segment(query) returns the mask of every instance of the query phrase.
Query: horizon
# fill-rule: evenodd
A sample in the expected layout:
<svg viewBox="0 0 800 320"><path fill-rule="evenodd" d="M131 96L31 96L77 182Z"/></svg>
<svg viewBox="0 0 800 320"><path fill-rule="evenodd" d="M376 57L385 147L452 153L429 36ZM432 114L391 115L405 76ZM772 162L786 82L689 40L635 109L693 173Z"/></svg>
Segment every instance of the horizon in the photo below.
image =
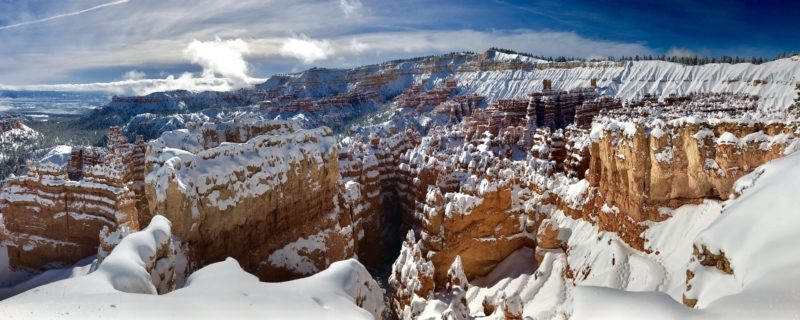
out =
<svg viewBox="0 0 800 320"><path fill-rule="evenodd" d="M178 1L163 3L146 0L84 0L67 3L43 1L0 4L0 40L7 44L0 53L0 90L97 91L115 93L135 93L180 90L230 90L254 85L273 75L299 72L313 68L344 69L396 60L458 52L482 52L491 48L501 48L542 57L571 57L583 59L599 59L641 56L708 57L743 57L747 63L755 56L771 61L774 57L796 52L793 37L798 28L779 19L800 5L778 3L724 2L727 10L711 10L722 2L661 4L653 1L625 1L612 8L580 0L558 3L511 1L449 1L424 4L416 0L401 3L353 0L270 2L253 1L189 3ZM755 31L774 30L770 35L740 34L730 28L743 23ZM184 9L190 5L198 9L191 12ZM770 23L754 23L769 17Z"/></svg>

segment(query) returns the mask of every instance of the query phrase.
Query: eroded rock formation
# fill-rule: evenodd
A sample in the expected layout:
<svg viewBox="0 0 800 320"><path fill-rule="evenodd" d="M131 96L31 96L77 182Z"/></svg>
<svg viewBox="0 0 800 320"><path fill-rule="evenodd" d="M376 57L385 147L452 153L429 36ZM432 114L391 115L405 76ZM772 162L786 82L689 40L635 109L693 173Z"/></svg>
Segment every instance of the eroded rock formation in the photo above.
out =
<svg viewBox="0 0 800 320"><path fill-rule="evenodd" d="M148 146L146 189L151 212L164 215L173 221L173 233L188 245L189 269L195 269L230 256L236 258L244 269L257 275L264 280L285 280L315 273L325 268L332 262L354 256L355 239L365 233L362 218L369 203L364 203L361 196L369 193L358 183L340 181L338 157L331 130L323 127L311 130L302 130L296 122L251 120L236 120L213 125L208 123L197 129L167 132Z"/></svg>
<svg viewBox="0 0 800 320"><path fill-rule="evenodd" d="M393 223L392 215L399 214L397 206L397 198L398 174L396 169L399 165L401 155L418 144L420 139L418 132L411 130L400 132L393 132L388 136L382 137L375 135L364 137L357 137L341 142L339 146L340 150L338 159L341 172L342 180L345 184L354 182L362 186L361 198L364 203L363 209L358 218L352 220L362 224L354 228L365 231L356 236L356 251L360 259L369 266L375 266L394 257L387 257L384 252L386 241L391 241L392 235L381 234Z"/></svg>
<svg viewBox="0 0 800 320"><path fill-rule="evenodd" d="M7 248L11 267L18 269L43 269L70 264L97 253L99 232L104 228L114 229L123 224L135 230L149 222L149 217L140 216L137 207L143 205L144 197L140 193L143 174L135 159L143 158L144 147L141 139L131 146L121 134L119 128L112 128L109 134L107 148L73 148L65 162L41 161L29 161L26 175L9 179L0 193L0 210L4 217L4 229L1 234L10 244Z"/></svg>
<svg viewBox="0 0 800 320"><path fill-rule="evenodd" d="M642 234L652 223L667 219L666 210L710 198L725 199L734 192L733 182L757 166L780 156L796 139L796 126L779 118L751 112L757 98L745 95L705 94L657 101L651 97L626 103L603 98L585 103L587 114L596 113L590 130L576 127L553 131L535 126L532 134L523 134L534 115L510 102L491 107L485 112L474 112L459 125L431 131L419 145L401 156L399 193L405 216L419 235L416 246L404 246L404 255L416 254L419 261L432 265L434 291L443 294L435 303L454 304L450 297L447 269L457 258L466 278L475 279L487 274L502 260L521 247L536 248L534 255L544 274L559 272L563 285L583 282L592 274L592 264L569 264L571 230L559 227L550 217L555 211L574 220L588 222L600 231L610 231L630 248L649 255ZM408 298L406 287L415 282L396 273L393 279L395 309L403 316L436 307L421 302L425 297ZM519 303L494 297L483 303L483 315L502 311L508 318L520 317ZM503 118L498 107L518 116ZM611 258L609 264L627 264L626 260ZM719 257L720 253L708 253L702 257ZM714 258L714 266L724 259ZM469 300L472 306L481 301Z"/></svg>
<svg viewBox="0 0 800 320"><path fill-rule="evenodd" d="M697 203L708 198L726 200L733 192L732 186L735 181L758 166L783 155L786 148L795 138L795 126L781 121L754 120L760 115L745 114L740 116L718 118L685 116L676 112L672 116L638 116L630 118L602 117L597 120L591 134L589 174L587 178L591 186L597 188L597 201L620 213L634 222L659 221L665 218L658 210L662 207L675 208L688 203ZM612 217L601 218L600 224L608 225L608 230L614 230L609 220L620 219Z"/></svg>

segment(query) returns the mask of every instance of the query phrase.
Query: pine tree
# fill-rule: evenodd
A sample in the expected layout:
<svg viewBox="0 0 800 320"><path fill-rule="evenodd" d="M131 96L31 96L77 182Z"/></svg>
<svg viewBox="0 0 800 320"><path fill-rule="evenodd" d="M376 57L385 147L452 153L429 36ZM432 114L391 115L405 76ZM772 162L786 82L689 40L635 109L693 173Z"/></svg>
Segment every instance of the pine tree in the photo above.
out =
<svg viewBox="0 0 800 320"><path fill-rule="evenodd" d="M793 104L789 106L790 107L786 110L790 113L793 114L800 114L800 84L796 84L796 91L797 93Z"/></svg>

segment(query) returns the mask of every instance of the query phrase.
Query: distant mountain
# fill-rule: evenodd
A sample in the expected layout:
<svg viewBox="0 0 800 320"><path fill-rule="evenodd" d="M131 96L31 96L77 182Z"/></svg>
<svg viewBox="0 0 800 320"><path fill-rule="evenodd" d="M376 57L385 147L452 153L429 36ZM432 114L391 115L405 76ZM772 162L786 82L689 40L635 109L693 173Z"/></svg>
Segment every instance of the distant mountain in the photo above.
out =
<svg viewBox="0 0 800 320"><path fill-rule="evenodd" d="M616 62L612 61L589 62L585 61L552 62L524 55L492 49L483 53L458 53L393 61L348 69L331 69L313 68L299 73L274 75L253 88L227 92L197 92L181 91L163 92L137 97L114 97L108 104L94 111L81 122L92 128L102 128L111 125L123 125L139 114L150 114L147 118L198 112L214 114L219 111L258 110L274 117L289 118L303 112L313 124L330 126L335 129L346 127L345 123L377 109L415 83L420 83L425 90L452 79L457 81L461 95L477 94L485 97L489 103L502 99L525 98L528 93L542 91L542 80L552 80L553 89L572 89L587 86L592 79L596 79L600 94L626 99L640 98L648 94L658 98L697 92L735 92L761 96L759 107L765 109L786 109L796 96L797 82L800 77L800 63L796 56L761 64L741 63L737 64L715 63L693 66L657 60ZM314 110L312 116L302 110Z"/></svg>

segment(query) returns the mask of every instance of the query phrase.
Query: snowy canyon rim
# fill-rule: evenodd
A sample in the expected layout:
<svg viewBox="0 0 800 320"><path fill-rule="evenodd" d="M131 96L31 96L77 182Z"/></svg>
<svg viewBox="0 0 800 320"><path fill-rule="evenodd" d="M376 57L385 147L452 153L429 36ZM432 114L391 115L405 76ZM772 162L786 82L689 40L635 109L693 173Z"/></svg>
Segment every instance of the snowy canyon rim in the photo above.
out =
<svg viewBox="0 0 800 320"><path fill-rule="evenodd" d="M753 67L759 70L740 70L728 65L690 67L652 61L569 66L538 69L526 56L455 55L399 62L384 69L364 67L355 71L312 70L293 76L275 76L258 89L290 96L293 91L308 99L292 98L280 103L279 94L263 104L258 90L223 93L179 93L117 99L87 119L110 114L122 118L124 134L134 134L158 123L216 123L210 126L158 129L162 150L181 159L153 158L160 142L149 144L148 160L172 175L153 176L153 184L163 177L192 183L211 192L192 201L206 201L214 195L223 209L232 195L214 191L218 182L252 173L235 171L216 177L191 172L191 164L283 144L295 146L317 139L332 140L333 134L311 128L344 118L340 133L348 122L366 122L336 142L335 153L308 147L312 159L317 152L331 159L326 170L339 172L343 184L315 176L322 172L309 166L307 159L295 161L297 170L313 181L327 181L331 197L341 197L338 218L319 225L335 229L362 224L366 239L383 239L389 250L380 246L381 241L360 241L357 230L348 231L358 248L345 246L343 257L356 252L368 264L369 252L378 251L375 267L395 262L401 241L407 257L421 256L414 263L433 266L430 282L420 273L422 289L429 284L439 292L465 283L448 271L465 244L481 253L461 255L453 274L463 273L473 280L484 275L522 246L536 252L538 263L558 270L559 251L569 244L568 229L577 236L584 220L618 237L607 241L646 253L645 223L669 219L659 208L702 203L705 198L727 199L737 179L762 164L784 154L791 144L795 127L747 117L752 108L775 109L794 96L795 85L785 78L784 68L798 69L793 58ZM631 103L652 106L658 98L675 100L661 107L676 106L679 121L660 121L645 117L629 119L616 108L613 98L587 102L579 99L581 89L595 84L597 90L611 97L639 97ZM251 110L268 114L270 120L250 127L247 121L213 118L217 112L203 110L258 101ZM679 113L681 107L697 108L722 103L737 112L740 104L745 117L694 119ZM174 233L189 242L193 218L192 205L175 209L162 207L173 222ZM529 123L536 129L565 123L595 118L591 132L568 133L525 131ZM392 121L408 124L400 130L376 127L367 117L386 110L374 101L389 102ZM308 270L319 271L332 261L316 261L299 241L297 251L285 251L285 262L312 260ZM734 90L767 95L754 102L749 95L670 96L690 89L709 92ZM540 108L528 95L554 89L578 100L544 98ZM590 269L560 266L564 279L592 279ZM711 248L697 248L703 266L728 260ZM260 125L275 126L274 117L293 118L301 125L284 124L267 140ZM482 312L511 308L514 300L488 301ZM120 105L155 112L163 107L168 111L145 116L124 114ZM327 234L299 231L287 240L308 239L329 238ZM585 194L566 189L597 188L601 196L584 199ZM672 84L687 73L697 72L696 81L685 85ZM503 244L492 245L498 238L472 236L471 232L506 236ZM410 289L418 284L401 278L394 285ZM416 229L412 240L396 229ZM609 109L607 116L597 117L592 108ZM584 184L563 178L582 177L590 169ZM474 288L468 297L471 309L477 300ZM183 192L166 184L167 195ZM281 134L297 138L288 142L275 138ZM378 228L368 227L368 219L377 219ZM483 106L471 94L487 97ZM221 258L197 264L196 270ZM412 294L427 298L424 289ZM238 259L246 269L254 264ZM490 260L482 243L489 243ZM290 168L286 180L296 179ZM287 201L307 205L306 199ZM530 151L533 159L519 159ZM564 212L565 216L549 211L554 208Z"/></svg>

